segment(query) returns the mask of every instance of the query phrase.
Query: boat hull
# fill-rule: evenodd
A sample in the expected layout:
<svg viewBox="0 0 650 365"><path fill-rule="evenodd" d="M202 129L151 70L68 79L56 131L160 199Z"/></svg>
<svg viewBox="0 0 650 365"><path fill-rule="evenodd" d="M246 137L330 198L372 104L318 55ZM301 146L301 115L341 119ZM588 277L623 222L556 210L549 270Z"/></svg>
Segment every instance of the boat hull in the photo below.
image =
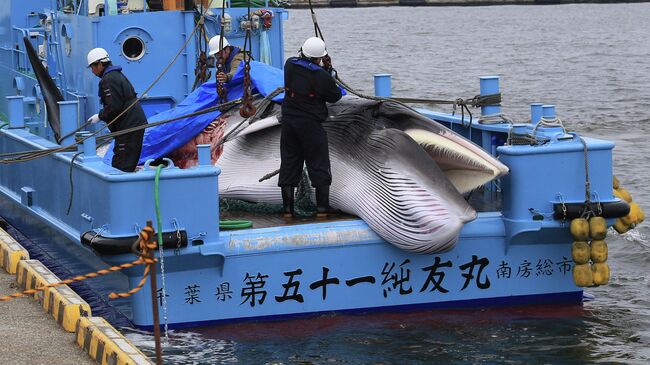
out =
<svg viewBox="0 0 650 365"><path fill-rule="evenodd" d="M570 242L506 245L501 215L492 213L480 213L477 221L469 224L455 248L449 252L432 255L415 255L400 250L381 240L360 220L294 226L292 235L274 228L249 229L222 235L227 243L218 250L205 250L190 254L177 255L166 249L163 265L157 264L158 304L161 315L166 312L168 325L173 329L236 321L278 319L332 312L354 313L521 305L553 303L582 303L582 290L573 283L571 269ZM28 228L31 235L44 235L47 224L2 193L1 206L9 221L20 229ZM153 326L151 289L148 284L132 297L133 325L148 330ZM141 279L142 266L125 271L131 288ZM124 263L136 257L129 255L102 256L108 264ZM253 236L265 238L256 241ZM342 242L353 235L349 242Z"/></svg>

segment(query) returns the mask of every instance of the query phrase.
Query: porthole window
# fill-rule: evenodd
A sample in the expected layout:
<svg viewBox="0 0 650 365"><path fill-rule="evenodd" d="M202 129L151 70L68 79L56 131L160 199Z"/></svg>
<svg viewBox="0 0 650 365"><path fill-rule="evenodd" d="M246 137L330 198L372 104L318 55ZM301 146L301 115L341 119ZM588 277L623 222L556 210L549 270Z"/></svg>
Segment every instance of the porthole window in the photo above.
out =
<svg viewBox="0 0 650 365"><path fill-rule="evenodd" d="M130 61L136 61L140 59L144 56L145 52L145 43L140 38L132 36L127 38L122 45L122 52L125 57Z"/></svg>

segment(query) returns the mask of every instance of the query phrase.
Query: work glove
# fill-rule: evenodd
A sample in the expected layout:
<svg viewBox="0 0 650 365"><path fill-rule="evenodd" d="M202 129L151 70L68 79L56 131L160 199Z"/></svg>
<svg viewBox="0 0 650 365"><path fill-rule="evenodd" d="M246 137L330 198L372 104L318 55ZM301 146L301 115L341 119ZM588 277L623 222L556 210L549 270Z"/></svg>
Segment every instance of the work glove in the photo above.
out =
<svg viewBox="0 0 650 365"><path fill-rule="evenodd" d="M87 119L87 123L95 124L96 123L100 121L98 114L94 114L94 115Z"/></svg>
<svg viewBox="0 0 650 365"><path fill-rule="evenodd" d="M324 69L329 72L333 69L331 57L330 57L328 53L327 55L323 56L322 60L323 66Z"/></svg>

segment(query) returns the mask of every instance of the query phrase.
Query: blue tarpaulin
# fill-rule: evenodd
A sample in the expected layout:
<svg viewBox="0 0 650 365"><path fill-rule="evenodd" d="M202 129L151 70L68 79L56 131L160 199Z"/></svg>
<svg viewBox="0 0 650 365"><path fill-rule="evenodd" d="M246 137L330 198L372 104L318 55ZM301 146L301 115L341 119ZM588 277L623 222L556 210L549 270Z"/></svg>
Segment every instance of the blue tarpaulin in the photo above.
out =
<svg viewBox="0 0 650 365"><path fill-rule="evenodd" d="M143 164L147 160L163 157L183 146L195 137L221 113L219 110L182 119L146 129L139 164ZM194 91L184 100L174 108L155 115L148 119L149 123L170 119L189 114L217 105L218 98L215 81L210 81L203 84ZM268 95L284 84L283 70L255 61L250 61L250 75L254 93L258 93L264 96ZM225 85L228 91L227 100L234 100L243 97L243 82L244 74L242 61L239 66L231 81ZM104 162L110 165L113 155L113 141L104 158ZM283 99L284 93L277 95L273 100L280 103Z"/></svg>

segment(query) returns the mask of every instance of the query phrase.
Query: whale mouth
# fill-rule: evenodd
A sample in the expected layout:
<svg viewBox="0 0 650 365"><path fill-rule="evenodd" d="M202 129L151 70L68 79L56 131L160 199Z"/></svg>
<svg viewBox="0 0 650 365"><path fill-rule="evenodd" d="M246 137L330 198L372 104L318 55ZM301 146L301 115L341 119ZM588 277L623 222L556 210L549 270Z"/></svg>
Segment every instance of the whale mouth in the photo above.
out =
<svg viewBox="0 0 650 365"><path fill-rule="evenodd" d="M404 130L437 164L460 193L465 193L479 187L492 180L508 173L508 168L493 157L471 142L461 138L454 134L444 132L436 133L421 129L408 129Z"/></svg>

